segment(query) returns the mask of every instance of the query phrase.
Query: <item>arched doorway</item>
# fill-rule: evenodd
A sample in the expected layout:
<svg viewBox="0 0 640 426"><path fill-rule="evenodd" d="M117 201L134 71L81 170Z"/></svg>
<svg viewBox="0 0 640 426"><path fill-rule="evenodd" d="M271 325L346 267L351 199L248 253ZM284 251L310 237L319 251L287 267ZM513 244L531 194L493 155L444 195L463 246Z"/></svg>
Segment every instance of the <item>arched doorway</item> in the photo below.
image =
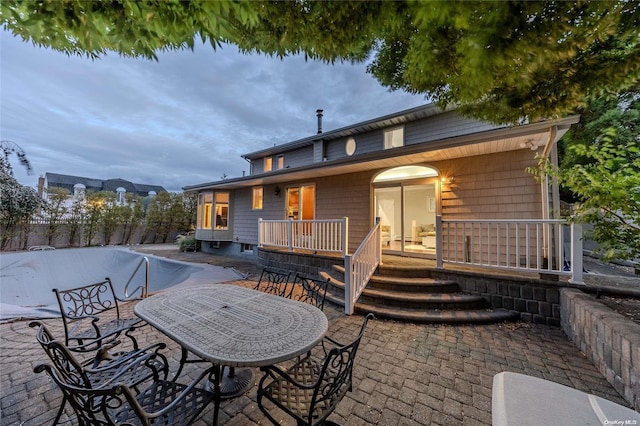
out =
<svg viewBox="0 0 640 426"><path fill-rule="evenodd" d="M374 216L380 220L382 235L383 251L387 253L415 256L434 257L436 245L435 230L435 218L440 206L440 187L437 170L424 166L403 166L387 170L379 174L373 179L374 197Z"/></svg>

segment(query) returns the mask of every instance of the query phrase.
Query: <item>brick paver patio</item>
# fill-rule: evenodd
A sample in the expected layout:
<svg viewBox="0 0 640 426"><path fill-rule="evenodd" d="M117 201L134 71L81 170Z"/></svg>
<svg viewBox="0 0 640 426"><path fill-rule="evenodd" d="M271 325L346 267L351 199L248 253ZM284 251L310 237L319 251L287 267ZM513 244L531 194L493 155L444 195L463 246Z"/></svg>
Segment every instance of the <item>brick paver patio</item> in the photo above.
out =
<svg viewBox="0 0 640 426"><path fill-rule="evenodd" d="M377 319L370 322L360 347L354 373L354 388L339 405L330 420L346 425L491 425L491 393L493 376L502 371L518 372L550 380L603 397L624 406L629 406L597 370L566 337L560 329L520 322L491 325L456 326L409 324ZM1 386L0 421L1 425L36 425L51 424L61 401L61 393L45 374L35 374L32 369L39 363L48 361L44 352L35 340L35 330L28 327L28 320L0 324L0 382ZM256 385L249 392L240 397L222 403L221 424L236 425L270 424L256 404ZM346 342L354 336L362 321L362 316L345 316L339 309L329 306L324 309L330 321L329 335ZM178 345L148 325L138 332L141 345L164 340L168 346L166 351L175 372L180 354ZM49 319L45 321L58 336L64 336L60 319ZM197 424L211 424L212 407L208 407ZM76 424L72 412L68 409L62 419L62 424ZM200 366L193 364L187 366L186 376L192 377ZM294 424L285 416L277 413L283 424ZM239 281L235 284L253 287L254 281ZM130 312L133 303L125 306Z"/></svg>

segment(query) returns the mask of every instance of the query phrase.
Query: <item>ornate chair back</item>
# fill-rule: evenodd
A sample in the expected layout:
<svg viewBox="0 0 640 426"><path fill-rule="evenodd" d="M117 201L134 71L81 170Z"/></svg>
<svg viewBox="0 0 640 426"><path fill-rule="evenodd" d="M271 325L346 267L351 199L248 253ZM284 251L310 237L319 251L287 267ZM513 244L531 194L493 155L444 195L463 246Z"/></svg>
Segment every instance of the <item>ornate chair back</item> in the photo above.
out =
<svg viewBox="0 0 640 426"><path fill-rule="evenodd" d="M347 392L352 391L352 379L354 363L359 346L367 324L369 319L373 318L373 314L369 313L365 318L358 335L352 342L342 346L337 346L330 349L325 358L314 391L308 414L309 424L316 422L321 419L325 419L331 414Z"/></svg>
<svg viewBox="0 0 640 426"><path fill-rule="evenodd" d="M297 273L294 278L292 289L290 293L293 300L296 300L311 304L322 310L324 305L328 283L330 282L329 278L325 279L317 279L298 273Z"/></svg>
<svg viewBox="0 0 640 426"><path fill-rule="evenodd" d="M264 268L261 274L259 281L254 289L257 290L283 297L290 297L289 281L291 272L287 272L287 273L266 268Z"/></svg>
<svg viewBox="0 0 640 426"><path fill-rule="evenodd" d="M38 321L34 321L29 324L30 327L38 327L36 334L36 338L53 363L56 369L64 381L79 387L91 387L91 382L85 371L84 367L73 355L65 345L55 339L47 327L42 323Z"/></svg>
<svg viewBox="0 0 640 426"><path fill-rule="evenodd" d="M352 379L354 363L358 349L368 321L373 318L373 314L368 314L365 318L358 335L354 340L347 344L341 344L329 337L325 337L326 342L331 345L331 349L326 350L324 341L325 357L321 362L314 360L310 354L299 360L285 371L275 365L260 367L264 374L258 385L257 400L259 408L274 425L280 424L262 402L264 397L295 419L299 425L316 425L330 423L325 420L335 409L346 393L352 390Z"/></svg>
<svg viewBox="0 0 640 426"><path fill-rule="evenodd" d="M118 302L111 280L107 277L102 281L84 286L65 290L60 290L56 288L52 290L56 295L63 321L65 333L65 344L70 347L73 340L79 345L84 345L84 350L95 350L99 345L115 340L123 331L132 341L137 350L137 342L134 337L129 334L133 327L143 323L140 318L121 318ZM115 311L115 318L101 321L99 315L104 314L110 311ZM86 342L102 338L95 347L86 347ZM113 336L111 340L103 338L108 336Z"/></svg>
<svg viewBox="0 0 640 426"><path fill-rule="evenodd" d="M70 402L77 417L78 424L84 426L137 425L161 424L174 426L191 424L214 397L212 393L196 386L209 377L212 372L211 368L202 372L191 384L187 385L165 380L155 380L144 390L140 393L134 392L127 384L120 383L110 387L96 388L85 388L68 382L60 376L58 370L47 364L42 364L35 367L34 372L39 373L45 370L62 391L66 400Z"/></svg>

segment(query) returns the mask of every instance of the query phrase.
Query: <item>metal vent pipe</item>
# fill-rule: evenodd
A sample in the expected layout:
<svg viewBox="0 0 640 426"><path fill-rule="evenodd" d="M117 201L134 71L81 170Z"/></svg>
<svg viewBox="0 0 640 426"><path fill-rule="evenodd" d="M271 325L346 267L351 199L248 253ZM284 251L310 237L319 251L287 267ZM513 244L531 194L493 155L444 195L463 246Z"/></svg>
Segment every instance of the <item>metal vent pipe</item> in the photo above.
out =
<svg viewBox="0 0 640 426"><path fill-rule="evenodd" d="M322 123L323 111L322 109L318 109L316 112L317 118L317 124L318 128L317 133L320 134L322 133Z"/></svg>

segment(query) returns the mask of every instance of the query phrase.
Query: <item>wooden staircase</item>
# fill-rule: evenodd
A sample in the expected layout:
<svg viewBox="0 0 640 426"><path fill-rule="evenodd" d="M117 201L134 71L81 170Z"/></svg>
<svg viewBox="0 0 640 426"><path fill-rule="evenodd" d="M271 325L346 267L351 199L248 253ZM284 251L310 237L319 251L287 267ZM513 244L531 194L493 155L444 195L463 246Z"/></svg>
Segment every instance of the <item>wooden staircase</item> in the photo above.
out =
<svg viewBox="0 0 640 426"><path fill-rule="evenodd" d="M381 264L355 305L355 311L363 314L372 312L378 317L412 322L450 324L485 324L519 319L519 313L503 309L491 309L487 300L483 296L460 293L458 284L454 281L436 280L430 277L429 269L423 267ZM330 284L327 291L326 299L340 306L344 306L344 266L334 265L331 271L320 273L325 278L330 278Z"/></svg>

